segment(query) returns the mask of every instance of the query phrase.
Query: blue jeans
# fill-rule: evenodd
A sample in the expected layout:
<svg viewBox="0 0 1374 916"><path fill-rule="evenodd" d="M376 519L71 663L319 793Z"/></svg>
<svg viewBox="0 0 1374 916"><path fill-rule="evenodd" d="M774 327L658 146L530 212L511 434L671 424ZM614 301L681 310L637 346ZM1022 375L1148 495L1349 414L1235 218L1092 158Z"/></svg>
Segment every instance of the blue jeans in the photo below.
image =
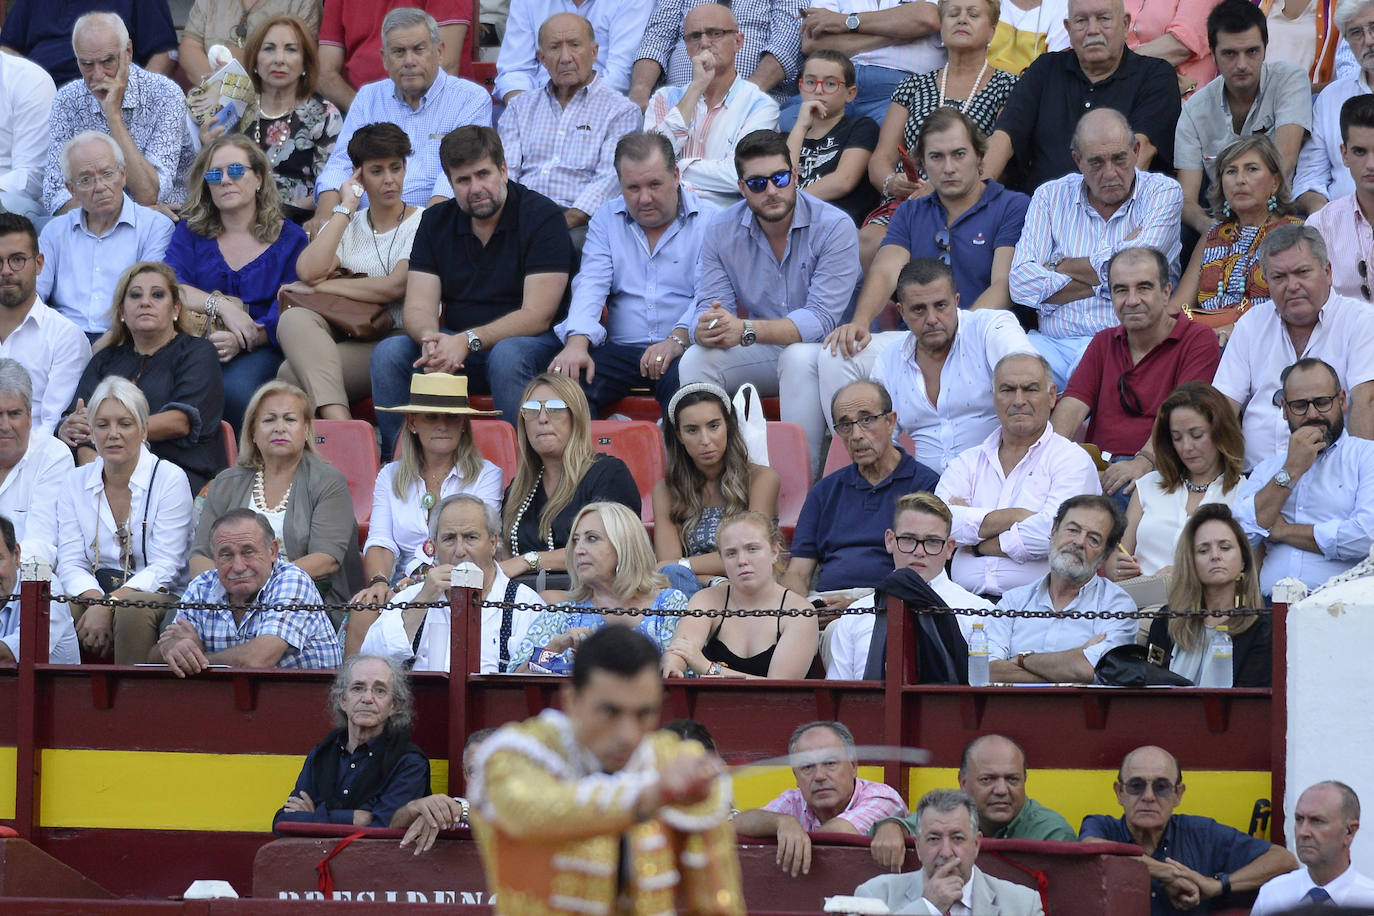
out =
<svg viewBox="0 0 1374 916"><path fill-rule="evenodd" d="M670 563L662 566L658 571L668 578L670 587L680 590L689 598L702 588L697 576L689 569L677 563Z"/></svg>
<svg viewBox="0 0 1374 916"><path fill-rule="evenodd" d="M373 350L370 361L374 407L395 407L409 402L411 376L416 372L413 365L420 355L420 345L407 335L396 335L382 339ZM493 353L485 349L467 356L463 372L468 380L469 394L484 394L492 392L488 382L488 363ZM395 442L402 426L403 414L378 411L376 416L382 439L382 453L385 457L393 454ZM502 415L513 422L513 413L518 403L518 393L504 409L500 397L496 398L496 408L511 411Z"/></svg>
<svg viewBox="0 0 1374 916"><path fill-rule="evenodd" d="M678 362L674 360L662 379L655 382L641 375L639 365L645 346L607 343L590 350L595 365L594 378L589 384L583 380L583 388L594 414L600 416L606 406L626 396L636 387L650 387L666 416L666 405L678 388ZM521 392L530 379L546 369L551 360L562 350L563 345L552 331L536 336L507 339L496 346L492 359L492 377L510 380L512 386L518 384Z"/></svg>
<svg viewBox="0 0 1374 916"><path fill-rule="evenodd" d="M846 114L853 117L868 116L881 126L891 100L892 93L899 84L910 75L903 71L885 67L868 65L855 65L856 83L859 91L854 100L846 104ZM791 97L781 108L779 121L780 129L783 133L789 132L796 122L802 101L800 94Z"/></svg>
<svg viewBox="0 0 1374 916"><path fill-rule="evenodd" d="M254 394L261 385L275 377L283 358L280 352L269 346L264 346L250 352L241 353L222 366L224 393L224 419L230 423L236 434L240 433L248 405Z"/></svg>

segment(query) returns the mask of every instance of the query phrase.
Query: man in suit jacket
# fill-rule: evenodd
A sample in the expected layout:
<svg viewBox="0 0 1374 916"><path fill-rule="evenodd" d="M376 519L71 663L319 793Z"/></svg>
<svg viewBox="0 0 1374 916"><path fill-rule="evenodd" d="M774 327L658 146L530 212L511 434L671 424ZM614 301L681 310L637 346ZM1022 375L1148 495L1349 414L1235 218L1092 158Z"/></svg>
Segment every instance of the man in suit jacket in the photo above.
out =
<svg viewBox="0 0 1374 916"><path fill-rule="evenodd" d="M982 836L978 828L978 809L971 796L960 790L938 789L928 792L918 803L916 811L917 848L922 865L920 872L878 876L860 885L854 896L882 899L893 914L917 914L938 916L1043 916L1044 910L1038 894L1029 888L986 875L975 866Z"/></svg>

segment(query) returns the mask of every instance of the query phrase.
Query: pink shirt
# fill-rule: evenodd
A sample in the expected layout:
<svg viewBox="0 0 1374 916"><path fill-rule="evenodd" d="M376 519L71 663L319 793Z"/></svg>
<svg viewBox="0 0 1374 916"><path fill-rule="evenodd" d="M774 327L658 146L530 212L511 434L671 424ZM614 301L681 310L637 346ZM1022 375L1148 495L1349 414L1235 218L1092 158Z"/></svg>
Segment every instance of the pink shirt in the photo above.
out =
<svg viewBox="0 0 1374 916"><path fill-rule="evenodd" d="M862 835L868 835L877 821L890 817L904 817L908 812L905 804L897 792L885 784L856 777L855 789L848 805L838 816L849 822ZM766 806L764 810L795 817L807 833L818 831L822 823L806 802L800 790L795 788L785 791Z"/></svg>
<svg viewBox="0 0 1374 916"><path fill-rule="evenodd" d="M1133 50L1165 34L1170 35L1188 48L1192 55L1176 68L1180 74L1196 81L1199 89L1218 75L1208 46L1206 22L1208 16L1219 0L1125 0L1125 9L1132 19L1127 35L1127 46Z"/></svg>
<svg viewBox="0 0 1374 916"><path fill-rule="evenodd" d="M1326 243L1332 272L1332 285L1335 292L1354 299L1367 300L1362 288L1369 284L1359 276L1359 262L1366 262L1368 274L1368 262L1374 255L1374 231L1358 205L1354 194L1336 198L1308 217L1307 223L1320 231Z"/></svg>

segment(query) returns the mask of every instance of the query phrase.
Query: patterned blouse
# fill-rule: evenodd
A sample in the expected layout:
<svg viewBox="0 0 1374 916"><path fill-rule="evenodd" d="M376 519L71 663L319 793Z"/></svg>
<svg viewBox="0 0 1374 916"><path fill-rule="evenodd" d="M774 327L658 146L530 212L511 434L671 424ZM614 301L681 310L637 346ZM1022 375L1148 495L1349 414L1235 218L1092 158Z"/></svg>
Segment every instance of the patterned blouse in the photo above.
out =
<svg viewBox="0 0 1374 916"><path fill-rule="evenodd" d="M911 76L901 82L893 92L892 101L905 107L909 113L904 127L903 144L910 151L914 152L924 120L940 105L939 70ZM943 105L962 111L968 115L986 136L991 134L997 118L1005 104L1017 80L1017 76L1002 70L993 70L991 78L985 86L975 94L970 102L958 99L945 99Z"/></svg>
<svg viewBox="0 0 1374 916"><path fill-rule="evenodd" d="M594 631L606 626L606 618L587 603L575 604L562 604L542 613L532 622L512 660L512 668L529 661L537 649L543 648L554 637L576 627L586 627ZM662 652L674 636L680 618L670 615L651 615L646 617L634 628L654 642ZM688 599L680 590L665 587L659 592L651 606L652 610L685 610ZM573 653L571 649L564 652L562 658L570 661Z"/></svg>
<svg viewBox="0 0 1374 916"><path fill-rule="evenodd" d="M329 159L342 126L342 115L333 104L316 93L282 117L274 119L262 117L244 121L241 128L261 146L271 163L278 188L285 204L301 198L313 199L316 179Z"/></svg>
<svg viewBox="0 0 1374 916"><path fill-rule="evenodd" d="M1280 226L1291 224L1302 225L1302 219L1286 215L1264 226L1241 226L1230 220L1213 224L1205 238L1198 288L1196 309L1203 311L1219 311L1239 307L1243 310L1270 302L1269 290L1259 262L1259 249L1268 232Z"/></svg>

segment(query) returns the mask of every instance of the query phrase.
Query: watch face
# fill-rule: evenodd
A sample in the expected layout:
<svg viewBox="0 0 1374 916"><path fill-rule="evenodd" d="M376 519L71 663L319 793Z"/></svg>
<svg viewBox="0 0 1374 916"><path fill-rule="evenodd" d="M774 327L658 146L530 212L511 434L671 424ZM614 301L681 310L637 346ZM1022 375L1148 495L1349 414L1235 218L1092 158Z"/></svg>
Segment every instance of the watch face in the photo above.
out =
<svg viewBox="0 0 1374 916"><path fill-rule="evenodd" d="M846 18L845 22L848 29L853 30L857 30L859 23L859 18L857 13L851 13Z"/></svg>

